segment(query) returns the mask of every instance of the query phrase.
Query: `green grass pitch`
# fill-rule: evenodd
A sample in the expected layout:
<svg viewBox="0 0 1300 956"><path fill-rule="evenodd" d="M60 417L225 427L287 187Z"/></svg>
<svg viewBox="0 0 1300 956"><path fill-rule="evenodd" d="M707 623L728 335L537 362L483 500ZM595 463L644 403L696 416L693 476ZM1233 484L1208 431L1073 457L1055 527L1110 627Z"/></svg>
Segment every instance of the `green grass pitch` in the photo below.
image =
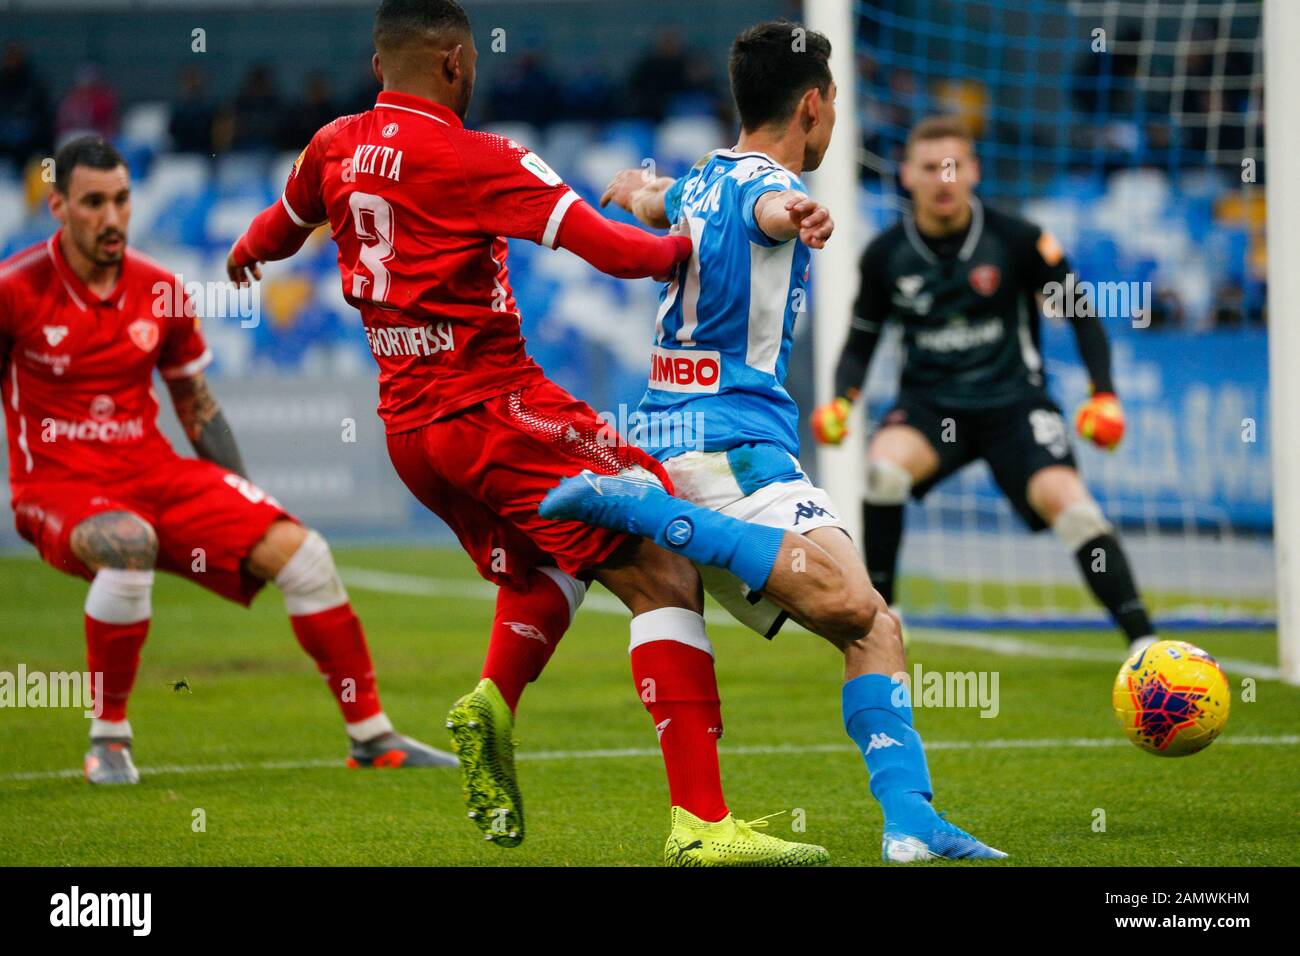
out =
<svg viewBox="0 0 1300 956"><path fill-rule="evenodd" d="M245 612L171 576L158 576L154 622L130 711L143 782L137 787L91 788L77 774L87 738L80 710L0 709L0 865L656 865L667 833L669 801L652 725L633 688L626 654L627 618L602 609L607 593L580 614L543 679L525 693L520 716L520 776L528 813L528 841L515 851L491 847L465 818L455 771L350 771L343 767L346 748L338 715L309 659L298 649L273 591ZM998 671L1001 712L986 720L974 709L918 709L917 726L928 743L938 806L960 825L1011 854L1010 865L1300 865L1300 748L1296 736L1300 689L1260 679L1252 702L1242 701L1242 676L1228 669L1235 688L1229 728L1207 752L1185 759L1152 758L1122 741L1108 699L1122 647L1113 633L1034 633L1018 636L1044 646L1087 650L1066 658L993 653L922 632L912 637L909 660L929 670ZM878 865L881 815L868 793L865 767L843 734L839 712L840 661L832 647L795 630L771 643L721 622L712 626L726 725L722 762L730 804L737 815L749 819L784 810L768 832L789 836L796 821L842 865ZM461 554L444 550L339 548L338 557L370 638L385 707L400 730L446 749L443 714L478 678L491 611L486 588ZM0 557L0 671L68 671L85 667L80 615L85 585L24 557ZM1186 635L1222 658L1275 663L1275 635L1201 632ZM193 829L200 808L207 828ZM183 677L192 692L172 688Z"/></svg>

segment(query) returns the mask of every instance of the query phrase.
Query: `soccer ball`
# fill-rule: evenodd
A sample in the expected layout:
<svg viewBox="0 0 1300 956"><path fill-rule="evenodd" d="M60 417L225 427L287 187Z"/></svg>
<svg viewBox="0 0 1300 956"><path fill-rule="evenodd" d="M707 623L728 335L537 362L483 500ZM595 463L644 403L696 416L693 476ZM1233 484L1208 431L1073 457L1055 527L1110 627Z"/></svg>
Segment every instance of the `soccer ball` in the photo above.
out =
<svg viewBox="0 0 1300 956"><path fill-rule="evenodd" d="M1165 640L1156 643L1128 659L1120 669L1113 687L1112 699L1114 711L1131 742L1141 749L1160 756L1186 756L1204 749L1220 734L1229 716L1230 690L1227 678L1215 659L1202 649L1188 642Z"/></svg>

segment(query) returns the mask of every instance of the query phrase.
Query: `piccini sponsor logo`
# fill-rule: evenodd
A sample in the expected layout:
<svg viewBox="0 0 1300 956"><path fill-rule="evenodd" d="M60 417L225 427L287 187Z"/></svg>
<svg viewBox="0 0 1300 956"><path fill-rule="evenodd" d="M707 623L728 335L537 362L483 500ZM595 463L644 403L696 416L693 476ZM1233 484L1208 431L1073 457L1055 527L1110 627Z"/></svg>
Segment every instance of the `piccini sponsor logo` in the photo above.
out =
<svg viewBox="0 0 1300 956"><path fill-rule="evenodd" d="M145 433L145 425L142 416L124 419L90 420L76 421L48 418L42 420L41 440L45 443L56 443L60 441L99 442L110 444L132 443L141 440Z"/></svg>

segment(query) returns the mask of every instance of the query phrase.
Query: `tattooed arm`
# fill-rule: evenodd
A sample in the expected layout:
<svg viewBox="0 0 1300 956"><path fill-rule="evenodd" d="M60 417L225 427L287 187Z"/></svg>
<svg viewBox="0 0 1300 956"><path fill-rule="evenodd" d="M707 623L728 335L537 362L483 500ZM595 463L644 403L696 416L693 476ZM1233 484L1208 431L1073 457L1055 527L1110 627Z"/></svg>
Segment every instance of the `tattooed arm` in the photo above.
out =
<svg viewBox="0 0 1300 956"><path fill-rule="evenodd" d="M232 432L215 398L210 391L204 375L200 372L196 375L167 382L178 417L197 455L201 458L215 463L243 477L247 477L242 459Z"/></svg>

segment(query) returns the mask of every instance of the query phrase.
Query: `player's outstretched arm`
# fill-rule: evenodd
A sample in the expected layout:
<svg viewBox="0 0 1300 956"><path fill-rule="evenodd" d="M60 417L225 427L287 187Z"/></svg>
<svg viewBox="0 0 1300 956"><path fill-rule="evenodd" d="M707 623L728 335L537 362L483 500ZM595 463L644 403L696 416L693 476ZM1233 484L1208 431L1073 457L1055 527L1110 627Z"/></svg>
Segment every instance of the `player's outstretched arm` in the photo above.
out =
<svg viewBox="0 0 1300 956"><path fill-rule="evenodd" d="M793 190L763 192L754 205L755 219L763 233L772 239L781 243L797 237L811 248L823 248L833 232L834 225L828 208L800 192Z"/></svg>
<svg viewBox="0 0 1300 956"><path fill-rule="evenodd" d="M670 177L649 177L645 169L637 168L624 170L616 175L606 188L600 199L600 205L603 209L611 200L616 205L635 216L638 220L653 228L667 228L671 225L666 210L666 193L675 181Z"/></svg>
<svg viewBox="0 0 1300 956"><path fill-rule="evenodd" d="M299 250L316 226L300 226L289 213L282 201L277 201L260 213L231 249L227 261L227 273L230 281L240 286L261 278L260 262L289 258Z"/></svg>
<svg viewBox="0 0 1300 956"><path fill-rule="evenodd" d="M578 199L566 212L557 237L556 245L569 250L606 274L620 278L662 277L671 273L676 266L691 255L693 247L689 235L658 236L637 228L606 219L586 203Z"/></svg>
<svg viewBox="0 0 1300 956"><path fill-rule="evenodd" d="M177 415L198 457L212 462L243 477L247 477L244 465L233 434L218 403L209 388L204 373L200 372L195 375L166 381Z"/></svg>

